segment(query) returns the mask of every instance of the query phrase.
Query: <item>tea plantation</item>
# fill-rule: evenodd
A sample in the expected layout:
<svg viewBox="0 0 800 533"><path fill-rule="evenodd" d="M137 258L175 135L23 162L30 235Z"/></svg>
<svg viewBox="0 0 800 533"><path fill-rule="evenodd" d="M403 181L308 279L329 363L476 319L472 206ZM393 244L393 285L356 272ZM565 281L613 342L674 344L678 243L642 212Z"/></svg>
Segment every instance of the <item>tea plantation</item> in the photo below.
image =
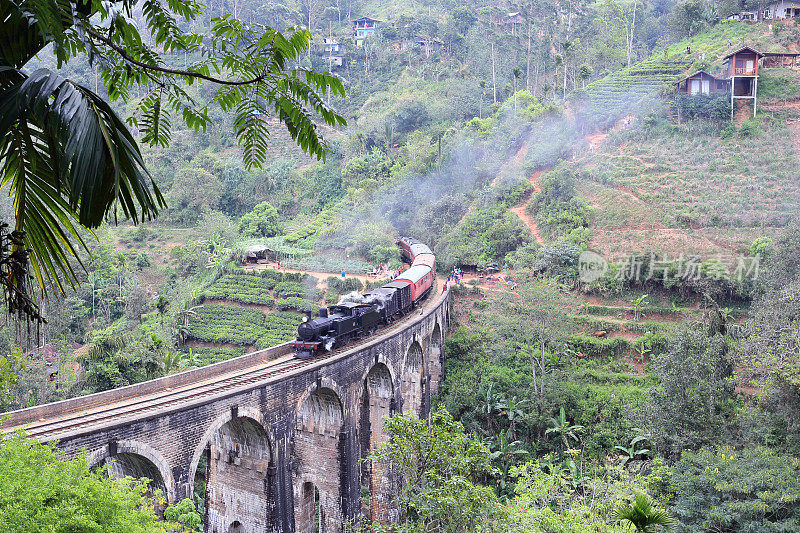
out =
<svg viewBox="0 0 800 533"><path fill-rule="evenodd" d="M296 336L297 327L303 318L300 314L288 312L276 312L267 316L260 310L236 306L227 306L212 304L201 306L197 311L197 315L189 322L189 338L204 342L223 343L252 346L261 349L288 341Z"/></svg>

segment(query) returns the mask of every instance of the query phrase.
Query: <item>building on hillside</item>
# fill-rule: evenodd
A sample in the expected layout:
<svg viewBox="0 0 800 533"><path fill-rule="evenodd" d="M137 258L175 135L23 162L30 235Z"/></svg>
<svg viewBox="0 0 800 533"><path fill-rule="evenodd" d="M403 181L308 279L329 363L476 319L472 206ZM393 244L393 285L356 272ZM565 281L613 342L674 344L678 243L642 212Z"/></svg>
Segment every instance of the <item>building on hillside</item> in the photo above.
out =
<svg viewBox="0 0 800 533"><path fill-rule="evenodd" d="M433 38L426 36L419 35L415 41L416 43L421 49L425 54L426 57L430 57L433 53L439 50L443 45L443 41L437 38Z"/></svg>
<svg viewBox="0 0 800 533"><path fill-rule="evenodd" d="M329 54L338 55L340 51L340 45L339 41L335 38L329 37L323 38L323 48L324 52Z"/></svg>
<svg viewBox="0 0 800 533"><path fill-rule="evenodd" d="M725 69L726 77L730 79L732 115L737 100L752 100L753 110L753 116L756 116L758 75L759 61L765 55L746 45L725 56L723 65Z"/></svg>
<svg viewBox="0 0 800 533"><path fill-rule="evenodd" d="M727 17L728 20L743 21L754 21L758 20L758 11L752 11L750 10L744 11L745 10L732 14Z"/></svg>
<svg viewBox="0 0 800 533"><path fill-rule="evenodd" d="M779 0L767 3L763 9L762 15L764 19L781 19L794 18L800 16L800 1Z"/></svg>
<svg viewBox="0 0 800 533"><path fill-rule="evenodd" d="M775 68L800 69L800 53L794 52L772 53L764 53L764 57L762 61L762 68Z"/></svg>
<svg viewBox="0 0 800 533"><path fill-rule="evenodd" d="M523 15L519 12L511 12L506 14L506 16L501 19L501 24L512 27L511 28L512 35L516 35L520 27L525 23L525 19Z"/></svg>
<svg viewBox="0 0 800 533"><path fill-rule="evenodd" d="M331 37L327 37L323 39L323 45L322 49L318 50L318 54L322 59L330 64L331 68L334 66L342 66L343 62L343 58L342 54L343 48L339 41L335 38Z"/></svg>
<svg viewBox="0 0 800 533"><path fill-rule="evenodd" d="M723 72L715 76L705 71L698 71L678 81L678 93L683 94L695 95L700 94L722 94L726 92L730 93L732 118L738 101L752 101L753 116L756 117L758 73L761 58L770 57L767 62L770 66L787 62L796 61L799 54L772 54L768 56L748 46L744 46L723 57Z"/></svg>
<svg viewBox="0 0 800 533"><path fill-rule="evenodd" d="M374 35L376 31L384 22L380 20L367 17L362 17L352 22L355 40L358 47L362 46L365 39L370 35Z"/></svg>
<svg viewBox="0 0 800 533"><path fill-rule="evenodd" d="M769 20L779 20L800 17L800 0L796 1L786 0L779 0L766 3L760 10L743 10L732 14L728 16L728 20L746 21Z"/></svg>
<svg viewBox="0 0 800 533"><path fill-rule="evenodd" d="M679 94L687 94L692 95L703 94L707 95L712 94L722 94L730 92L730 80L724 78L716 77L702 70L694 73L682 79L678 83L678 90Z"/></svg>

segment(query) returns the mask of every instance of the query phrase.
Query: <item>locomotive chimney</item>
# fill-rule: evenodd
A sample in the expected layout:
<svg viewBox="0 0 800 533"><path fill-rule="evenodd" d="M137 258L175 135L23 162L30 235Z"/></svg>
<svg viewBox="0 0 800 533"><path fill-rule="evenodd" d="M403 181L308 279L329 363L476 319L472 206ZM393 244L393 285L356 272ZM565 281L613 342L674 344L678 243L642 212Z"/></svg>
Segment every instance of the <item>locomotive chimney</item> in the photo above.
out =
<svg viewBox="0 0 800 533"><path fill-rule="evenodd" d="M319 311L319 316L323 318L327 318L328 316L328 311L327 307L321 307Z"/></svg>

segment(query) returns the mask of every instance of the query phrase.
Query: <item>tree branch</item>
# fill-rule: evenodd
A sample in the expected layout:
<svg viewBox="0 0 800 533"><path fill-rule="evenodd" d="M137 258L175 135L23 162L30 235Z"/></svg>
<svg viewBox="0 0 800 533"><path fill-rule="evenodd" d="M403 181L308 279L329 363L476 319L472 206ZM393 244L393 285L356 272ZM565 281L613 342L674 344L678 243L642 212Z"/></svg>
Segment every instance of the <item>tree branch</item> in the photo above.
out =
<svg viewBox="0 0 800 533"><path fill-rule="evenodd" d="M161 73L206 80L217 84L233 86L239 86L248 85L262 81L267 77L267 74L263 74L249 80L233 81L216 78L201 73L190 71L177 69L173 69L145 63L132 57L121 47L88 25L81 21L83 28L87 33L107 46L116 52L126 61L147 70L155 71Z"/></svg>

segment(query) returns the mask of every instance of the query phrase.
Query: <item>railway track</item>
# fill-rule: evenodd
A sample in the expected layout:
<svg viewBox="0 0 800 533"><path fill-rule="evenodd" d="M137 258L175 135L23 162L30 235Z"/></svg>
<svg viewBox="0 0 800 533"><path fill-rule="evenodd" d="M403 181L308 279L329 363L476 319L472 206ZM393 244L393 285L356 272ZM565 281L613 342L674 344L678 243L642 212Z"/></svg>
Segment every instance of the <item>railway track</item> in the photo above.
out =
<svg viewBox="0 0 800 533"><path fill-rule="evenodd" d="M188 408L218 395L266 382L278 376L291 373L326 360L334 358L346 352L360 347L372 341L379 336L385 335L403 327L421 313L414 310L406 316L381 330L376 334L351 343L343 347L307 360L296 359L291 355L211 378L140 397L135 399L111 403L90 409L66 414L60 417L37 421L23 425L14 425L0 428L0 434L23 429L29 436L45 441L55 440L66 435L89 432L103 426L121 424L133 419L138 420L160 413ZM436 297L428 296L425 303L431 302Z"/></svg>

